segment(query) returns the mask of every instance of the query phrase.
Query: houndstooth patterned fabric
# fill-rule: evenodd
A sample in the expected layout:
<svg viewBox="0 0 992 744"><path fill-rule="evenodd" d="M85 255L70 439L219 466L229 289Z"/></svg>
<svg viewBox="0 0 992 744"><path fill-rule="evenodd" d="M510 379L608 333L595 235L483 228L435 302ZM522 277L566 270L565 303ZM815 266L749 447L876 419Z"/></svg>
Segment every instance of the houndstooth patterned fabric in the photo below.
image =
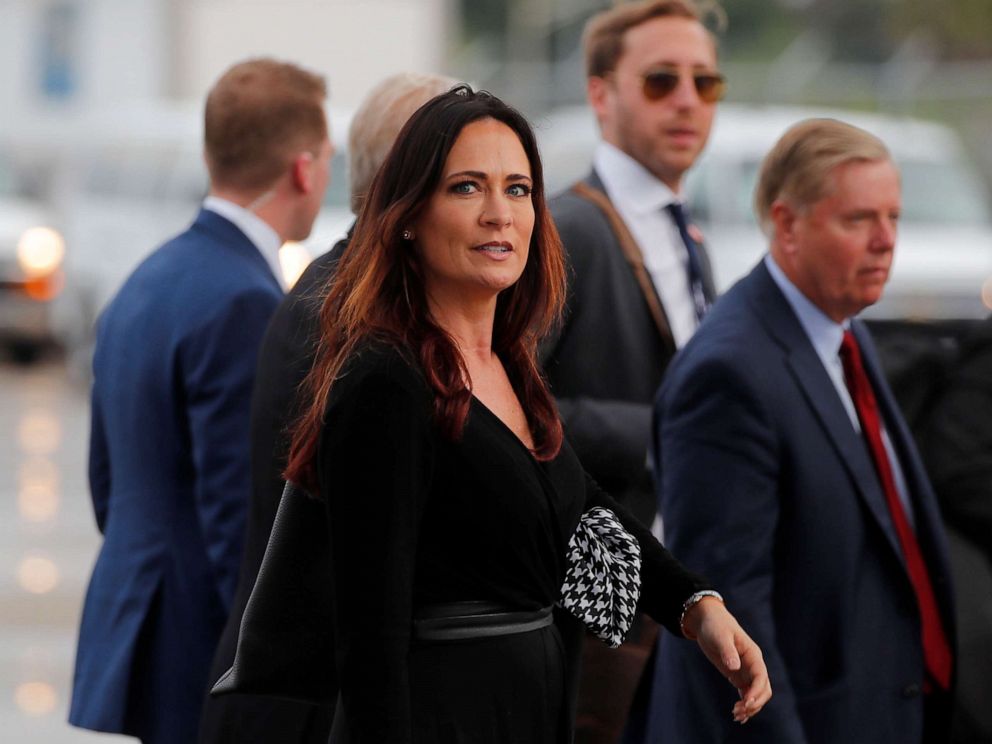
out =
<svg viewBox="0 0 992 744"><path fill-rule="evenodd" d="M578 525L569 542L567 558L568 567L558 603L583 622L589 630L611 647L618 647L623 641L632 623L640 590L641 555L639 546L634 537L624 529L612 511L601 507L594 507L583 514Z"/></svg>

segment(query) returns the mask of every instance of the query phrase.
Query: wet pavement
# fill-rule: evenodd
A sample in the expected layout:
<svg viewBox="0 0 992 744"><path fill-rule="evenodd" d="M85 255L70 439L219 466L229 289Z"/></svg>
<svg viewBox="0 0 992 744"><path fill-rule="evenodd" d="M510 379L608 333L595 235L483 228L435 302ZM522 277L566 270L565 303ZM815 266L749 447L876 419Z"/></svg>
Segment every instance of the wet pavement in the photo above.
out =
<svg viewBox="0 0 992 744"><path fill-rule="evenodd" d="M137 740L73 729L66 722L76 635L82 598L100 541L91 510L86 478L86 455L89 420L86 393L80 385L71 382L57 359L23 367L0 357L0 741L11 744L84 744L88 742L125 742Z"/></svg>

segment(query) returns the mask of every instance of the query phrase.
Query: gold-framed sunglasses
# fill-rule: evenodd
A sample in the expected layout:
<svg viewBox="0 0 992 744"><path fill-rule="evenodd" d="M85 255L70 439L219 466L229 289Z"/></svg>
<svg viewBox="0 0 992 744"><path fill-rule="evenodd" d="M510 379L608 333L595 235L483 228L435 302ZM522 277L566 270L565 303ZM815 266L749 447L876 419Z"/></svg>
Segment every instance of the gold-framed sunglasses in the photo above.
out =
<svg viewBox="0 0 992 744"><path fill-rule="evenodd" d="M672 93L678 86L681 75L676 68L661 68L652 70L642 75L642 92L645 98L650 101L658 101ZM699 98L706 103L714 103L720 100L726 92L727 85L724 76L716 72L694 72L690 75Z"/></svg>

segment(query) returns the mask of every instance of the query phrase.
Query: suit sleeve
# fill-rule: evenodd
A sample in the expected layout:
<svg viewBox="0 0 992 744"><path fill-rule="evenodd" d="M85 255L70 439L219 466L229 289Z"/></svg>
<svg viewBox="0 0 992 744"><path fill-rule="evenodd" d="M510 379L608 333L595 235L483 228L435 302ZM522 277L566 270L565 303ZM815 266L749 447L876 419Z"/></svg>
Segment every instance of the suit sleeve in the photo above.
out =
<svg viewBox="0 0 992 744"><path fill-rule="evenodd" d="M618 400L596 399L584 396L557 399L560 414L570 441L584 466L595 476L619 491L625 491L649 482L648 458L648 444L651 432L651 405Z"/></svg>
<svg viewBox="0 0 992 744"><path fill-rule="evenodd" d="M267 325L279 301L278 295L267 289L260 288L240 294L224 304L189 337L183 357L183 369L195 479L196 507L206 550L224 606L229 607L233 598L243 546L246 514L250 497L250 401L259 347Z"/></svg>
<svg viewBox="0 0 992 744"><path fill-rule="evenodd" d="M742 362L705 359L691 368L683 367L662 390L657 408L655 454L660 467L660 497L667 544L689 566L703 570L723 595L730 611L761 648L775 692L772 702L745 727L735 727L726 719L727 741L768 741L803 744L806 740L777 639L780 633L789 633L789 628L776 628L772 604L774 578L773 561L789 558L776 555L774 543L781 505L778 483L780 466L779 443L756 386L741 369ZM716 721L734 704L733 691L701 655L691 660L696 675L705 680L706 693L700 696L700 707L710 705Z"/></svg>
<svg viewBox="0 0 992 744"><path fill-rule="evenodd" d="M407 744L412 738L408 660L412 620L412 600L418 530L429 484L433 454L433 436L429 409L422 388L419 393L386 374L376 373L358 383L329 407L320 450L321 490L329 504L332 539L336 608L336 638L341 720L335 720L335 729L344 728L347 741L357 744Z"/></svg>
<svg viewBox="0 0 992 744"><path fill-rule="evenodd" d="M91 398L91 431L89 443L88 476L92 501L96 523L100 533L104 532L107 518L111 485L111 473L109 453L105 434L101 406L95 394Z"/></svg>
<svg viewBox="0 0 992 744"><path fill-rule="evenodd" d="M556 394L556 401L570 442L583 465L597 481L605 485L615 493L620 493L650 482L647 457L651 431L651 404L577 394L561 395ZM555 221L569 262L566 308L562 325L541 346L541 360L553 381L555 371L551 368L558 363L559 341L571 332L571 318L575 312L610 312L608 307L596 307L588 299L587 282L599 281L592 260L596 251L617 241L600 210L585 199L560 197L555 204ZM595 353L596 338L589 338L590 353ZM580 309L583 299L588 306Z"/></svg>

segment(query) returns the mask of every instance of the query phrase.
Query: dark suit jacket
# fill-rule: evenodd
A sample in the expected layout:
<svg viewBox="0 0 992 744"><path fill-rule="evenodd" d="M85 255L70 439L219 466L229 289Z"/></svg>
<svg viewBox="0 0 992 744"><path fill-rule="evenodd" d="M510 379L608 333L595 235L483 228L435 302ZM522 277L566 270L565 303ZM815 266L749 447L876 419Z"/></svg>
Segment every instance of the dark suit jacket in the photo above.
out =
<svg viewBox="0 0 992 744"><path fill-rule="evenodd" d="M884 496L863 438L855 431L835 389L793 311L762 263L723 297L673 363L655 409L656 450L661 469L661 504L668 546L692 569L703 571L724 594L730 609L763 650L774 690L772 702L744 727L731 722L733 690L689 644L663 642L657 668L651 742L777 742L902 744L922 741L924 665L917 604ZM954 623L947 553L936 502L912 440L884 378L872 344L860 321L851 321L888 430L908 482L920 544L930 571L944 624L953 644Z"/></svg>
<svg viewBox="0 0 992 744"><path fill-rule="evenodd" d="M342 240L329 252L316 259L307 269L275 312L262 342L251 405L251 500L244 554L233 606L219 643L210 674L211 682L216 681L233 663L241 620L261 564L283 488L282 472L285 468L289 445L288 428L300 412L296 392L312 364L319 331L317 321L322 295L347 242ZM267 744L271 742L324 744L330 730L330 710L294 702L253 696L236 695L206 699L200 733L201 744Z"/></svg>
<svg viewBox="0 0 992 744"><path fill-rule="evenodd" d="M603 211L569 189L551 200L550 207L563 242L569 266L566 316L560 332L542 350L546 374L559 406L569 440L587 471L648 525L652 521L655 508L647 457L651 435L651 404L675 349L670 332L663 333L652 318L643 292ZM584 182L602 192L603 186L595 171ZM706 281L712 291L709 265L702 250Z"/></svg>
<svg viewBox="0 0 992 744"><path fill-rule="evenodd" d="M959 641L962 652L959 665L954 742L992 742L992 711L988 705L992 695L992 625L988 622L992 609L992 317L977 323L961 341L960 355L954 360L953 371L946 379L918 428L919 441L948 529L958 594Z"/></svg>
<svg viewBox="0 0 992 744"><path fill-rule="evenodd" d="M283 294L265 259L243 233L223 217L203 209L189 230L158 249L135 270L99 319L95 354L89 472L96 522L105 537L84 602L69 722L82 727L139 736L144 742L189 742L195 735L210 660L233 597L242 548L249 485L248 438L249 402L258 348L267 322Z"/></svg>
<svg viewBox="0 0 992 744"><path fill-rule="evenodd" d="M967 537L984 553L992 566L992 319L988 319L962 342L962 349L954 372L933 404L926 421L920 428L924 455L947 523Z"/></svg>

